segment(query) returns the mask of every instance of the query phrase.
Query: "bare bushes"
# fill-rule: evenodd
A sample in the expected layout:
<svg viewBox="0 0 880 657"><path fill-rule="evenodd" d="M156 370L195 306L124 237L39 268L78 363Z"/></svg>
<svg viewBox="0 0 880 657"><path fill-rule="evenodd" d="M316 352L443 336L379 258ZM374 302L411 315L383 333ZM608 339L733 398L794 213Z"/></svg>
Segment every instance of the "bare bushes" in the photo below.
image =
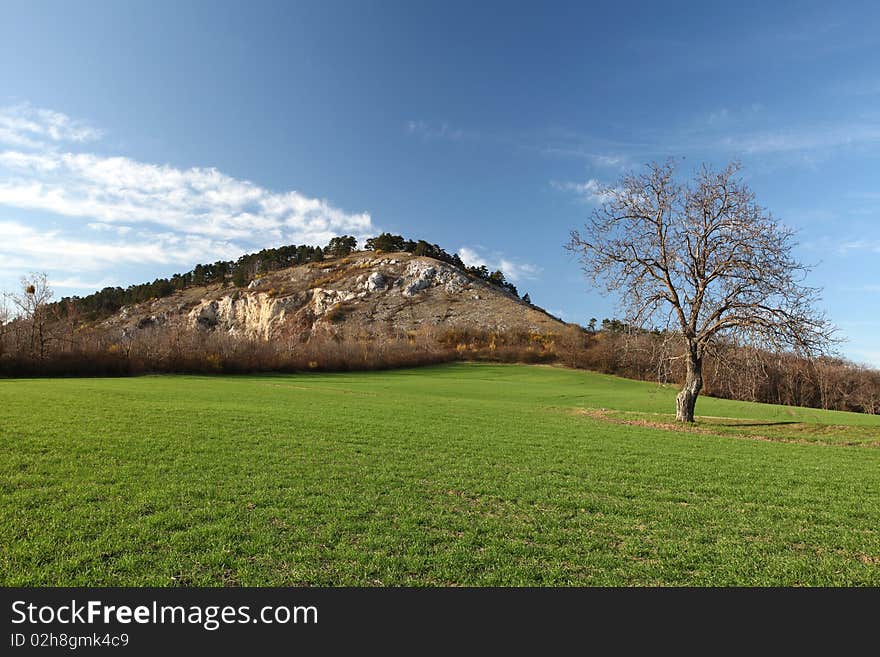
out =
<svg viewBox="0 0 880 657"><path fill-rule="evenodd" d="M427 343L417 344L406 337L372 341L360 340L342 340L331 335L317 336L305 341L290 339L268 341L245 338L218 331L207 331L194 328L160 327L114 338L98 331L80 335L66 344L56 343L46 358L34 358L23 352L6 353L0 360L0 374L7 376L120 376L150 373L245 373L267 371L337 371L382 369L426 365L455 360L454 353Z"/></svg>
<svg viewBox="0 0 880 657"><path fill-rule="evenodd" d="M232 373L373 370L420 366L456 361L476 361L518 363L553 363L648 381L679 383L685 375L685 363L673 334L619 330L589 331L571 324L554 333L452 329L428 325L413 331L388 327L382 335L345 333L334 325L316 335L306 329L268 341L191 327L160 325L121 334L104 329L78 327L74 321L63 320L47 327L44 353L31 349L31 326L21 321L5 322L0 333L0 375L17 377L34 376L123 376L150 373ZM789 353L775 353L750 346L722 344L706 355L704 366L705 391L713 396L743 400L880 414L880 372L839 359L826 358L809 361Z"/></svg>
<svg viewBox="0 0 880 657"><path fill-rule="evenodd" d="M450 329L443 331L438 331L434 337L438 346L455 354L456 360L475 360L497 362L547 363L558 361L558 355L556 341L558 336L554 334L519 331L483 331L471 329Z"/></svg>

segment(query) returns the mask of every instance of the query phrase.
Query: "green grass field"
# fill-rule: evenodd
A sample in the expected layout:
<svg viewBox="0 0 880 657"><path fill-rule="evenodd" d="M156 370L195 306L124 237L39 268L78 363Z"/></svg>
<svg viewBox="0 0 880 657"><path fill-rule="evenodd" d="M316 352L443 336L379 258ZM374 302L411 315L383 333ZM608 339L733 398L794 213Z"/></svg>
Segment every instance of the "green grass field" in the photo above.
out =
<svg viewBox="0 0 880 657"><path fill-rule="evenodd" d="M690 431L670 430L675 390L596 374L548 367L462 364L417 370L348 374L273 375L236 377L161 376L120 379L0 380L0 584L20 585L880 585L880 417L700 398L696 413L706 418Z"/></svg>

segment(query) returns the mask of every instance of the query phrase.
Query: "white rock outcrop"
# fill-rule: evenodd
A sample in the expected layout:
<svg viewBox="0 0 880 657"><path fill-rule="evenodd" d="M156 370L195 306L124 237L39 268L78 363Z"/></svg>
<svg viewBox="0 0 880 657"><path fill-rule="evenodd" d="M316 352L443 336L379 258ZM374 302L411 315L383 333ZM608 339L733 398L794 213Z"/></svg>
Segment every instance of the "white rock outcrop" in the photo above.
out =
<svg viewBox="0 0 880 657"><path fill-rule="evenodd" d="M446 291L450 293L461 292L469 286L468 279L452 267L443 264L433 265L424 261L412 260L404 271L402 286L403 288L402 295L410 297L430 287L444 286Z"/></svg>
<svg viewBox="0 0 880 657"><path fill-rule="evenodd" d="M423 262L417 261L411 261L404 272L404 284L402 294L409 297L413 296L419 292L431 286L437 274L437 269L433 266Z"/></svg>
<svg viewBox="0 0 880 657"><path fill-rule="evenodd" d="M311 308L315 315L319 316L324 314L328 310L338 303L351 300L359 296L354 292L348 292L344 291L320 288L314 288L312 291Z"/></svg>
<svg viewBox="0 0 880 657"><path fill-rule="evenodd" d="M459 273L453 271L446 281L445 286L446 291L450 293L458 293L469 287L469 282L467 278Z"/></svg>
<svg viewBox="0 0 880 657"><path fill-rule="evenodd" d="M240 295L236 293L219 299L206 301L198 305L190 311L188 316L192 324L205 329L218 328L237 335L242 335L253 338L270 339L281 326L289 313L296 310L302 305L301 300L296 295L287 297L273 298L266 293L248 294Z"/></svg>

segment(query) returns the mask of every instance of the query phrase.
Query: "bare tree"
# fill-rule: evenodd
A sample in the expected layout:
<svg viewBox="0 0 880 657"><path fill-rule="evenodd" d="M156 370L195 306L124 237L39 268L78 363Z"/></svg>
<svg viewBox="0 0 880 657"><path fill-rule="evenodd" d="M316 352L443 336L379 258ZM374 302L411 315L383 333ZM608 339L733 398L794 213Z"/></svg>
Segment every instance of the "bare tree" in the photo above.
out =
<svg viewBox="0 0 880 657"><path fill-rule="evenodd" d="M7 294L3 292L0 296L0 359L2 359L6 352L6 347L7 337L10 332L10 326L12 315L7 300Z"/></svg>
<svg viewBox="0 0 880 657"><path fill-rule="evenodd" d="M53 292L49 285L47 274L43 273L33 273L21 279L22 292L10 297L17 310L18 321L23 322L25 327L28 354L32 357L37 357L42 361L45 357L47 347L52 338L49 331L50 320L49 311L49 305L53 297Z"/></svg>
<svg viewBox="0 0 880 657"><path fill-rule="evenodd" d="M874 415L880 412L880 372L863 367L857 367L858 377L854 394L855 400L863 412Z"/></svg>
<svg viewBox="0 0 880 657"><path fill-rule="evenodd" d="M755 202L754 194L738 176L740 165L736 162L717 172L704 164L690 184L677 183L673 161L662 164L650 164L645 173L625 175L617 184L599 191L602 201L581 232L573 231L566 248L579 256L586 275L612 293L620 295L627 323L646 326L664 322L681 337L686 363L686 379L677 399L677 420L693 422L696 400L703 386L703 357L717 338L728 335L741 344L753 344L772 349L793 349L804 356L823 351L833 338L833 328L815 308L820 291L801 284L810 268L793 258L794 234Z"/></svg>

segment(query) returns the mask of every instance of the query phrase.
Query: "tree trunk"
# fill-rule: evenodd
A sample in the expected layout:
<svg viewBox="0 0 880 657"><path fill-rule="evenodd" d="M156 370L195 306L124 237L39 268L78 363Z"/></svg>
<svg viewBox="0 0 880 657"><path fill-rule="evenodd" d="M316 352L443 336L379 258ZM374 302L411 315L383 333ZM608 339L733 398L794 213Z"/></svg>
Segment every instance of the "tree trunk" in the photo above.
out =
<svg viewBox="0 0 880 657"><path fill-rule="evenodd" d="M683 422L692 423L694 419L695 405L703 385L702 370L702 357L698 355L697 347L693 345L688 347L687 360L687 371L685 383L677 397L676 420Z"/></svg>

